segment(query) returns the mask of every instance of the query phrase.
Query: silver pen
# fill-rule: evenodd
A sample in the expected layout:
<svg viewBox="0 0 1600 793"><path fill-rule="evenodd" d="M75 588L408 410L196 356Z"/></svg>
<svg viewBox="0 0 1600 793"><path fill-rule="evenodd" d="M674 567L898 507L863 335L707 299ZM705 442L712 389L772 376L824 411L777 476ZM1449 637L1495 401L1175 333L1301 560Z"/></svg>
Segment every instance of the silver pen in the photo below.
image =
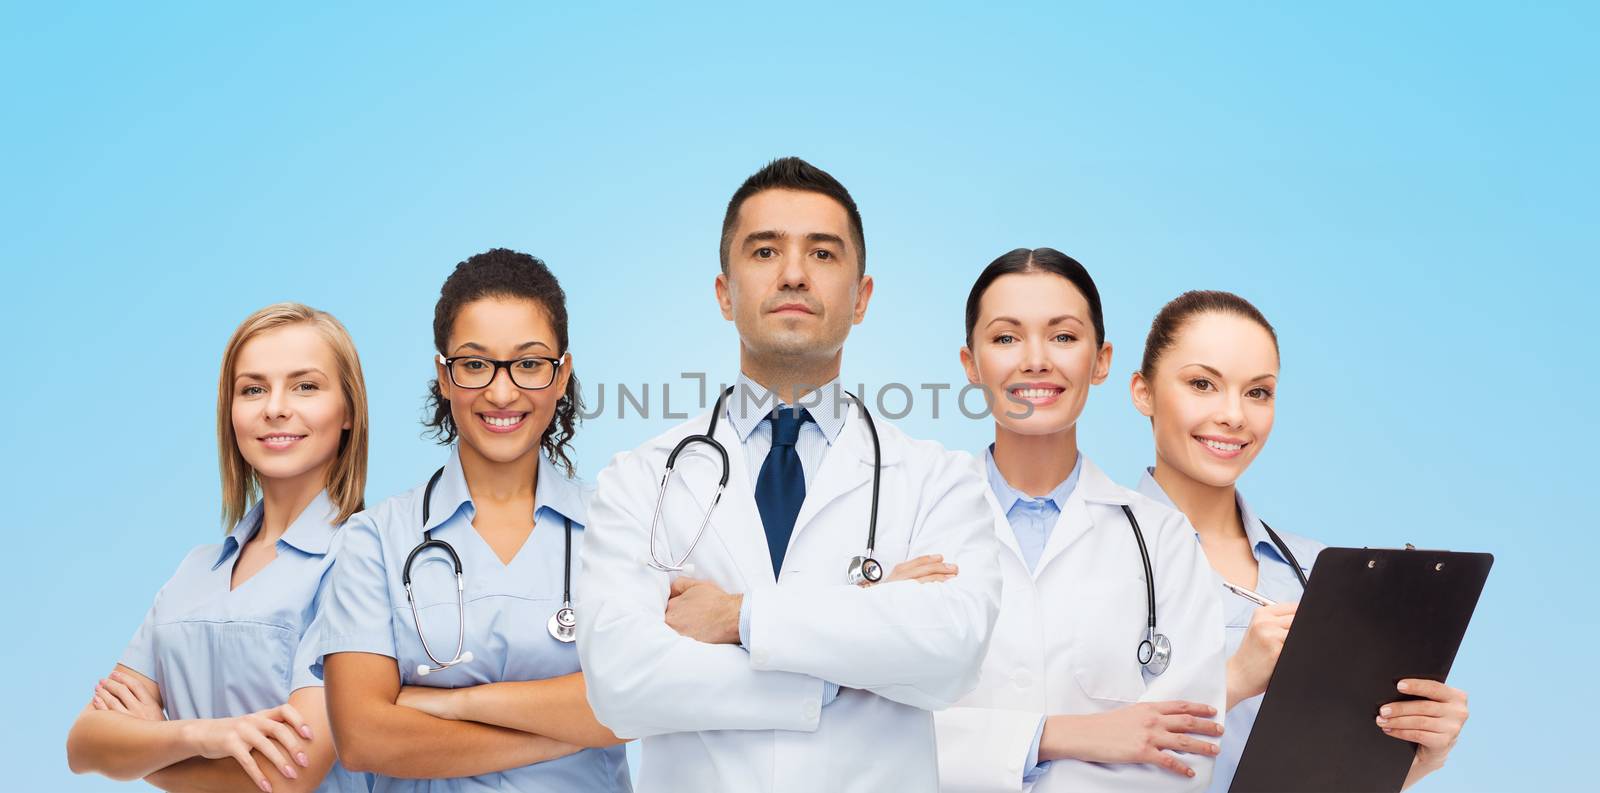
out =
<svg viewBox="0 0 1600 793"><path fill-rule="evenodd" d="M1239 596L1260 606L1267 606L1276 605L1274 601L1250 589L1238 586L1230 582L1223 580L1223 586L1234 594Z"/></svg>

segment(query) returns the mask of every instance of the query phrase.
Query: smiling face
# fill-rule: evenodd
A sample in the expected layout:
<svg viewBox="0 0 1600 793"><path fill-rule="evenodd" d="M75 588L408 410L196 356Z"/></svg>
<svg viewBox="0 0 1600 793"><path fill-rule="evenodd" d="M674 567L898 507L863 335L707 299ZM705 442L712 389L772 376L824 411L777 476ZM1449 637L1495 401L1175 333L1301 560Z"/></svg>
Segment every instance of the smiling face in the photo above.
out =
<svg viewBox="0 0 1600 793"><path fill-rule="evenodd" d="M454 385L444 367L435 361L441 397L449 401L451 417L458 432L463 454L474 454L492 462L508 463L538 452L542 436L549 425L570 376L571 357L557 347L559 341L543 306L530 299L489 297L462 305L453 322L444 356L476 356L496 360L513 360L545 357L562 359L550 386L535 390L519 388L504 369L496 370L489 385L473 389Z"/></svg>
<svg viewBox="0 0 1600 793"><path fill-rule="evenodd" d="M230 413L234 435L239 451L260 480L288 480L310 475L322 477L337 455L344 430L352 428L345 395L341 389L337 359L323 336L310 323L296 323L265 331L244 342L235 358Z"/></svg>
<svg viewBox="0 0 1600 793"><path fill-rule="evenodd" d="M1135 406L1152 421L1159 464L1200 483L1214 487L1231 487L1263 449L1273 426L1279 361L1276 344L1267 330L1251 319L1232 313L1212 311L1193 316L1177 329L1171 346L1162 354L1149 381L1137 373L1131 384Z"/></svg>
<svg viewBox="0 0 1600 793"><path fill-rule="evenodd" d="M1049 435L1071 429L1081 414L1091 385L1102 383L1108 374L1112 353L1110 343L1097 345L1088 300L1080 290L1064 277L1046 271L1001 275L984 291L968 347L962 348L961 357L969 382L983 385L996 421L1005 430L1026 435Z"/></svg>
<svg viewBox="0 0 1600 793"><path fill-rule="evenodd" d="M775 189L755 193L742 203L730 240L727 272L716 277L716 293L724 318L734 321L746 352L762 362L838 357L851 326L863 320L872 291L872 279L860 273L859 254L851 243L850 221L843 205L820 193Z"/></svg>

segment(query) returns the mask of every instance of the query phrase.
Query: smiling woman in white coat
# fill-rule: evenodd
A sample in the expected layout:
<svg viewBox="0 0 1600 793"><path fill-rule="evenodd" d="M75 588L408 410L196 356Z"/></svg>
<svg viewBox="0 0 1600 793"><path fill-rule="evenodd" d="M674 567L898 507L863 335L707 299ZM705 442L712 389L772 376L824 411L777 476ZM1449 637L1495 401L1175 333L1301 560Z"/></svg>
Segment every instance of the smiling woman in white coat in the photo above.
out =
<svg viewBox="0 0 1600 793"><path fill-rule="evenodd" d="M974 467L988 482L991 529L1001 544L1002 608L976 690L936 716L942 791L1200 790L1210 778L1224 696L1224 661L1218 586L1183 515L1113 482L1077 450L1076 424L1092 386L1103 382L1109 371L1113 346L1106 341L1099 294L1081 264L1052 248L1013 250L991 263L977 279L966 304L967 343L960 356L970 382L984 386L995 421L995 441Z"/></svg>
<svg viewBox="0 0 1600 793"><path fill-rule="evenodd" d="M1154 499L1180 508L1193 523L1208 562L1225 580L1275 601L1262 608L1234 593L1223 594L1228 658L1226 733L1210 790L1221 793L1229 788L1258 713L1264 693L1291 625L1299 598L1322 544L1269 527L1248 505L1235 484L1265 446L1273 427L1278 384L1279 352L1275 330L1255 306L1235 294L1216 291L1190 291L1164 305L1152 323L1140 369L1129 383L1135 408L1151 419L1157 464L1145 473L1138 490ZM1443 766L1468 716L1466 693L1435 680L1396 680L1397 692L1421 698L1384 705L1373 728L1418 745L1405 787Z"/></svg>
<svg viewBox="0 0 1600 793"><path fill-rule="evenodd" d="M716 408L618 457L600 476L577 592L578 646L594 711L619 736L642 739L640 791L932 791L938 786L933 710L950 705L973 687L999 605L997 554L983 486L968 457L910 437L878 419L874 452L872 419L838 386L844 340L866 311L873 283L865 273L860 217L847 191L827 173L794 158L775 161L746 181L730 201L723 234L723 271L714 281L718 303L740 333L739 383ZM912 557L939 552L952 566L937 583L888 580L867 588L852 583L853 557L872 555L885 569ZM709 429L725 458L705 441L679 452L663 498L659 493L669 457L684 439ZM877 503L875 544L868 541L874 499Z"/></svg>

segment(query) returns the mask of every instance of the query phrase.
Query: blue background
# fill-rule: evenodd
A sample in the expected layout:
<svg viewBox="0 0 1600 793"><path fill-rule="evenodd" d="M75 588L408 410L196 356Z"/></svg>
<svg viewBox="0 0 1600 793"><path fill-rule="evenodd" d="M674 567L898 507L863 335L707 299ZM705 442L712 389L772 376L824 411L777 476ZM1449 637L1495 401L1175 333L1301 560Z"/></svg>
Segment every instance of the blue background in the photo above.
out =
<svg viewBox="0 0 1600 793"><path fill-rule="evenodd" d="M1125 389L1154 310L1185 288L1223 288L1246 294L1278 325L1284 360L1276 433L1243 485L1255 508L1277 526L1336 544L1429 546L1494 552L1498 561L1450 681L1472 692L1472 718L1450 762L1424 790L1498 790L1578 784L1592 701L1594 521L1580 487L1594 478L1596 359L1587 331L1596 287L1596 8L1580 5L1394 7L1390 4L1140 4L1136 7L785 5L777 8L483 3L464 13L386 3L365 8L54 3L1 9L0 252L8 292L0 326L11 345L3 411L13 421L2 460L10 558L0 579L9 670L4 723L5 789L105 790L113 783L68 775L62 746L70 723L188 547L220 538L214 438L216 373L222 345L237 322L261 304L291 298L336 312L358 340L372 397L371 501L418 483L444 454L419 436L434 297L454 262L490 246L511 246L546 258L570 293L577 372L589 385L675 382L685 369L733 376L737 342L712 302L719 220L730 192L768 157L798 153L837 174L862 205L877 296L846 350L846 381L960 382L961 303L976 271L1010 247L1052 245L1079 257L1099 280L1116 355L1112 379L1094 393L1080 426L1084 450L1127 485L1153 453ZM586 476L669 423L617 415L615 392L576 442ZM959 417L946 397L937 421L922 404L902 426L959 448L979 449L991 425Z"/></svg>

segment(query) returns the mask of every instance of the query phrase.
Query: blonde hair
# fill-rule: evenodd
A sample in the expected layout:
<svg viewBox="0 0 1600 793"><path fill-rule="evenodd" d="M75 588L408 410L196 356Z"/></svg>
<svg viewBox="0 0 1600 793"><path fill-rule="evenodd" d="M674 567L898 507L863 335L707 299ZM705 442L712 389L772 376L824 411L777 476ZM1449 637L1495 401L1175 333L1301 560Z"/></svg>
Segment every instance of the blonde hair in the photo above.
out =
<svg viewBox="0 0 1600 793"><path fill-rule="evenodd" d="M295 302L281 302L262 308L243 321L230 338L224 350L219 384L217 421L224 527L232 528L261 495L257 474L240 452L232 421L233 383L238 355L245 343L264 332L304 322L319 331L331 349L338 367L338 377L345 399L350 428L344 431L336 457L328 472L326 490L337 511L336 526L363 508L367 460L368 432L367 400L363 374L355 346L345 327L331 314Z"/></svg>

